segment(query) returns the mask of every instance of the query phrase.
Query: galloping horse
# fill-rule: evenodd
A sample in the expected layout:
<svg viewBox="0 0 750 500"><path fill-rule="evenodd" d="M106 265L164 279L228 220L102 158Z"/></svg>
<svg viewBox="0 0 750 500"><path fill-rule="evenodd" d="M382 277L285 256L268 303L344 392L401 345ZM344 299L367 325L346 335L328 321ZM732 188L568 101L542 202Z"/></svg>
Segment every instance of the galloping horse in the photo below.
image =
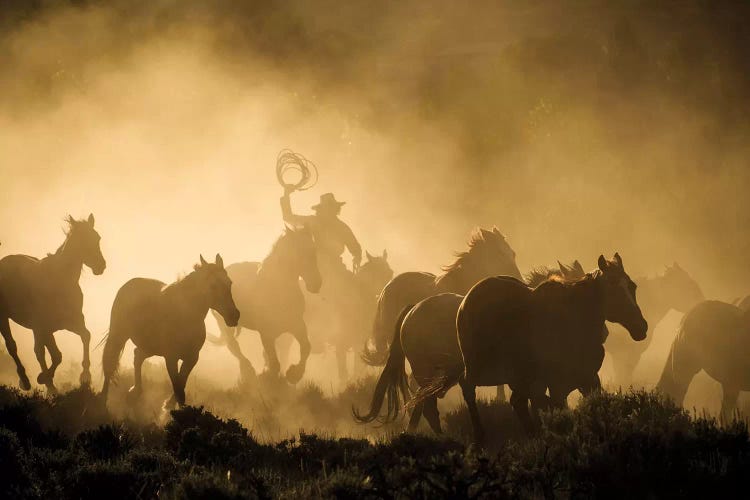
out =
<svg viewBox="0 0 750 500"><path fill-rule="evenodd" d="M663 273L655 277L635 279L639 292L639 302L644 315L651 327L655 328L658 324L671 309L681 312L687 312L696 304L704 300L703 294L699 286L688 273L675 262L673 266L667 267ZM644 342L632 343L620 328L614 327L605 344L606 351L611 355L616 378L619 384L626 386L630 384L635 367L650 344L653 336L648 334Z"/></svg>
<svg viewBox="0 0 750 500"><path fill-rule="evenodd" d="M376 366L384 363L388 354L387 347L399 314L405 306L414 304L428 297L442 293L453 293L463 295L478 281L491 276L506 275L521 279L521 275L515 261L515 253L497 227L491 230L479 229L474 232L469 243L469 250L458 254L454 263L443 268L444 273L439 276L424 272L408 272L397 275L384 288L379 296L373 327L374 352L366 349L362 356L367 363Z"/></svg>
<svg viewBox="0 0 750 500"><path fill-rule="evenodd" d="M378 418L384 399L389 399L385 421L393 420L400 411L400 395L407 400L409 395L400 389L405 382L404 359L408 359L415 379L420 388L412 403L414 407L409 424L409 431L414 431L423 413L435 433L441 433L437 399L443 396L453 384L443 386L442 382L452 378L463 371L464 366L456 332L456 317L464 297L457 294L446 293L430 297L405 310L397 325L388 362L379 381L368 413L364 415L354 412L355 419L361 422L369 422ZM527 286L541 287L550 281L558 283L576 282L585 275L580 264L576 260L570 267L559 263L559 269L544 267L536 268L526 276ZM579 388L586 394L599 386L598 372L603 356L601 344L605 338L603 333L597 341L601 356L593 358L585 369L591 370L588 375L577 377L581 384L570 389ZM563 394L560 390L555 404L563 406L569 391ZM506 277L498 279L513 279Z"/></svg>
<svg viewBox="0 0 750 500"><path fill-rule="evenodd" d="M287 368L286 379L291 383L296 383L302 378L310 351L310 344L304 317L305 301L299 286L299 279L303 278L308 292L317 293L321 286L321 277L317 263L316 249L311 232L307 227L293 228L288 226L262 263L252 262L235 263L227 267L227 271L234 284L233 295L241 313L241 320L234 332L220 317L216 317L221 333L221 343L226 343L230 351L240 362L241 378L246 381L255 376L255 371L250 362L241 352L236 336L245 328L259 332L265 353L269 372L276 375L280 372L280 364L276 351L276 340L282 333L290 332L300 345L300 362Z"/></svg>
<svg viewBox="0 0 750 500"><path fill-rule="evenodd" d="M527 407L530 399L534 410L549 403L544 391L549 388L551 403L556 406L563 406L568 394L574 389L592 385L604 356L603 343L605 320L622 324L636 342L645 339L648 326L636 301L636 286L625 271L620 255L616 253L612 262L600 256L598 260L598 270L572 282L548 280L533 290L511 278L490 278L475 285L465 297L459 309L456 322L459 343L464 363L464 372L450 374L440 385L445 389L459 382L472 419L476 441L482 441L483 432L477 409L475 391L476 386L507 383L512 390L511 403L525 428L530 432L535 426Z"/></svg>
<svg viewBox="0 0 750 500"><path fill-rule="evenodd" d="M739 392L750 390L750 361L747 354L750 343L750 311L719 301L704 301L696 306L685 315L679 332L672 345L657 388L674 399L678 404L682 404L689 386L694 376L702 370L722 385L723 397L721 412L724 417L730 417L736 406Z"/></svg>
<svg viewBox="0 0 750 500"><path fill-rule="evenodd" d="M91 379L90 370L89 345L91 336L82 313L83 295L78 283L83 265L88 266L95 275L101 275L107 266L100 249L100 236L94 228L94 217L92 213L87 220L76 220L69 216L65 219L69 226L65 240L56 252L40 260L26 255L9 255L0 260L0 329L9 353L16 364L20 387L25 390L30 389L30 383L18 355L16 345L10 330L9 319L34 332L34 351L41 368L37 383L45 385L50 392L55 392L54 373L63 358L53 335L57 330L66 329L80 336L83 347L82 372L80 376L80 384L89 384ZM47 368L45 349L50 353L51 363Z"/></svg>
<svg viewBox="0 0 750 500"><path fill-rule="evenodd" d="M145 360L152 356L163 356L173 389L173 395L165 404L165 408L173 406L175 402L181 406L185 405L185 387L188 376L198 361L200 350L206 340L205 319L209 309L218 311L229 325L236 325L241 315L232 298L231 282L224 267L222 258L217 253L214 265L200 257L200 264L194 267L194 271L183 279L169 285L154 279L134 278L123 285L117 293L112 307L109 332L105 340L103 359L104 381L102 395L105 405L110 384L116 375L120 357L128 338L136 345L134 353L134 385L130 390L131 395L137 398L142 394L141 368ZM178 369L179 359L182 363Z"/></svg>
<svg viewBox="0 0 750 500"><path fill-rule="evenodd" d="M385 250L381 256L375 256L365 251L366 260L351 277L352 293L339 301L343 309L336 314L336 318L331 318L330 309L321 304L321 295L305 294L307 304L306 317L314 352L316 345L321 346L325 343L335 346L339 380L344 383L350 376L347 366L347 354L349 350L357 351L367 339L377 305L378 297L383 288L393 277L393 271L387 260L388 254ZM288 352L288 346L281 345L280 352ZM355 369L357 364L355 358Z"/></svg>

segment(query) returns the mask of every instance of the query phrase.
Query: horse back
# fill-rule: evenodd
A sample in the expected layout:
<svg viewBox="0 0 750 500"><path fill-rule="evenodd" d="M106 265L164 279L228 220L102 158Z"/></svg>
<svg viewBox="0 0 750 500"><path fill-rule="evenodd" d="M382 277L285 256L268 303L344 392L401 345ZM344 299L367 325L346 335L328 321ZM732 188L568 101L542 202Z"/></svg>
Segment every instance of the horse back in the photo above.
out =
<svg viewBox="0 0 750 500"><path fill-rule="evenodd" d="M73 283L59 279L42 265L43 261L29 255L10 255L0 259L0 310L9 317L22 326L33 329L37 328L54 330L70 328L80 322L83 299L82 292L77 282Z"/></svg>

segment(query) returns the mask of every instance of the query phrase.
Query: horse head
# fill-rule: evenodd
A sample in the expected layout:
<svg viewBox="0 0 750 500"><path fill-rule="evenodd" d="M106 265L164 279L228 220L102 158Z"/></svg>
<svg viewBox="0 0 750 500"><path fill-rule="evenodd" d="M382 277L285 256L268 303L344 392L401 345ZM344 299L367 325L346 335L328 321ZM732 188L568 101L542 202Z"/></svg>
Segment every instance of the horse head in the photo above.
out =
<svg viewBox="0 0 750 500"><path fill-rule="evenodd" d="M66 250L80 257L83 264L89 267L95 275L101 275L104 271L106 267L106 262L101 252L100 243L101 238L98 232L94 228L95 219L92 213L86 220L76 220L69 216L65 219L69 226L65 245Z"/></svg>
<svg viewBox="0 0 750 500"><path fill-rule="evenodd" d="M322 284L322 279L318 265L316 246L313 237L312 231L305 225L298 227L287 225L284 234L279 242L283 244L283 251L297 276L302 278L308 291L312 293L318 293Z"/></svg>
<svg viewBox="0 0 750 500"><path fill-rule="evenodd" d="M373 290L373 294L379 293L382 289L393 277L394 273L387 260L388 255L385 249L380 257L372 255L365 251L366 261L359 269L356 276L367 288Z"/></svg>
<svg viewBox="0 0 750 500"><path fill-rule="evenodd" d="M200 259L200 264L195 267L196 274L202 281L204 290L207 290L210 298L210 308L215 310L221 315L228 326L233 327L238 325L240 313L234 302L231 291L232 282L229 277L225 269L222 257L218 253L213 264L206 261L201 254Z"/></svg>
<svg viewBox="0 0 750 500"><path fill-rule="evenodd" d="M505 236L496 227L491 230L483 229L478 230L471 238L469 254L476 253L480 266L486 270L485 275L490 276L502 275L509 276L522 280L522 276L516 264L516 254L507 241Z"/></svg>
<svg viewBox="0 0 750 500"><path fill-rule="evenodd" d="M668 266L660 278L660 295L668 301L669 307L681 312L687 312L694 306L705 299L702 290L695 280L681 267L675 262L672 266Z"/></svg>
<svg viewBox="0 0 750 500"><path fill-rule="evenodd" d="M613 261L607 261L602 254L597 261L600 273L597 278L603 284L604 298L604 312L606 321L619 323L625 327L635 341L645 340L648 328L647 322L643 316L636 300L636 285L625 271L622 260L618 253L615 253Z"/></svg>

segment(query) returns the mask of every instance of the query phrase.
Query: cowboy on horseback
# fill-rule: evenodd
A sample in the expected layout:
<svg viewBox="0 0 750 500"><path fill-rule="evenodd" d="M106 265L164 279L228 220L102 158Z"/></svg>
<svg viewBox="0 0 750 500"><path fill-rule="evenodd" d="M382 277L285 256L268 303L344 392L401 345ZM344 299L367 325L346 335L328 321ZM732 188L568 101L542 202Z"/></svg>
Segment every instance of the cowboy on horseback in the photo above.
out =
<svg viewBox="0 0 750 500"><path fill-rule="evenodd" d="M294 185L284 185L284 194L280 199L283 220L288 223L298 225L307 225L312 231L317 246L319 264L324 277L324 282L331 278L335 280L342 272L348 271L341 257L346 248L352 256L352 270L356 273L361 262L362 250L360 245L349 226L339 218L340 211L345 202L337 201L332 193L326 193L320 196L320 202L312 207L316 214L306 216L294 214L291 209L290 194L296 189Z"/></svg>

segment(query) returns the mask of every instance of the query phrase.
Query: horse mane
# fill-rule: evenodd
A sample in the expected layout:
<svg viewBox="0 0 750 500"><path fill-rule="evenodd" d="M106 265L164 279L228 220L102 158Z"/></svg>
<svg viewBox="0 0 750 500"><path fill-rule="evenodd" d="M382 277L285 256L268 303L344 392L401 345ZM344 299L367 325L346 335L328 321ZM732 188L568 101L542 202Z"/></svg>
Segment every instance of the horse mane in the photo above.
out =
<svg viewBox="0 0 750 500"><path fill-rule="evenodd" d="M74 219L71 215L67 215L63 220L68 226L62 230L65 235L65 239L62 244L58 247L54 253L47 253L47 257L50 257L58 255L61 253L69 237L75 226L84 221Z"/></svg>
<svg viewBox="0 0 750 500"><path fill-rule="evenodd" d="M454 262L448 265L441 267L443 273L437 276L434 281L436 286L441 284L445 280L462 269L468 261L472 259L482 248L490 242L490 238L504 238L500 234L493 231L489 231L481 229L474 230L468 243L468 250L454 253L455 258Z"/></svg>
<svg viewBox="0 0 750 500"><path fill-rule="evenodd" d="M535 288L545 281L554 277L558 278L562 278L562 275L560 271L546 266L533 267L530 272L523 276L528 287Z"/></svg>
<svg viewBox="0 0 750 500"><path fill-rule="evenodd" d="M596 270L586 274L582 277L573 279L567 279L563 276L559 274L553 274L533 288L536 290L552 287L557 287L568 288L578 286L592 281L598 278L602 271Z"/></svg>

